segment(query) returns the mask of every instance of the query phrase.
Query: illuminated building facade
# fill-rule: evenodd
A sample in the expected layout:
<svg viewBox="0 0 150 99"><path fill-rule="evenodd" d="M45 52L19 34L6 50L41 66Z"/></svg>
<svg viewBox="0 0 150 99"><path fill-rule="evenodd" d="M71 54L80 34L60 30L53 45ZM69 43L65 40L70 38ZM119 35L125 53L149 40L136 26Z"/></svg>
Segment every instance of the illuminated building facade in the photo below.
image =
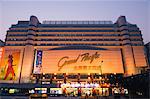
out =
<svg viewBox="0 0 150 99"><path fill-rule="evenodd" d="M91 82L100 81L102 75L106 76L112 74L120 74L126 76L128 76L140 73L141 68L146 67L147 65L144 53L144 48L142 36L141 32L136 24L131 24L127 22L125 16L120 16L114 24L112 21L44 21L41 24L36 16L31 16L29 21L18 21L18 23L11 26L7 32L6 39L5 38L4 56L3 56L0 69L1 69L1 76L0 78L2 82L17 82L23 83L34 82L39 78L43 83L48 82L53 82L57 81L64 82L84 82L88 81ZM41 75L42 73L42 77L36 75Z"/></svg>
<svg viewBox="0 0 150 99"><path fill-rule="evenodd" d="M3 57L1 56L4 56L4 45L5 45L3 41L1 39L0 42L0 67L1 65L2 59Z"/></svg>
<svg viewBox="0 0 150 99"><path fill-rule="evenodd" d="M150 42L149 42L144 45L145 47L145 52L147 57L147 61L148 61L150 67Z"/></svg>

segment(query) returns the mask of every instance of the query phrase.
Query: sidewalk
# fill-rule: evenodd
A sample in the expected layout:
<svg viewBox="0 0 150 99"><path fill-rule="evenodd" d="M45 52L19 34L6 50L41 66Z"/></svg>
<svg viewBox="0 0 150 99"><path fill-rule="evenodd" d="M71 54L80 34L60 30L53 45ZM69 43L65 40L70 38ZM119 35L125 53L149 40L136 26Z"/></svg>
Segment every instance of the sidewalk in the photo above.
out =
<svg viewBox="0 0 150 99"><path fill-rule="evenodd" d="M58 97L48 97L48 99L130 99L122 96L118 97L111 96L105 97L97 96L93 97L95 96L83 97L84 96L80 97L69 97L62 96ZM29 97L27 96L0 96L0 99L29 99ZM37 99L39 99L38 97Z"/></svg>

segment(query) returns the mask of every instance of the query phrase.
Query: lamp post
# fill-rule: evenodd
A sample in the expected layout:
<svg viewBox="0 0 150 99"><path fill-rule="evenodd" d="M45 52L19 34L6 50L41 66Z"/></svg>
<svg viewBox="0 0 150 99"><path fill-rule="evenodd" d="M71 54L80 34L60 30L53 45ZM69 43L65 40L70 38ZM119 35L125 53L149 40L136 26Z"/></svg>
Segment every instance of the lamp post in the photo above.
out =
<svg viewBox="0 0 150 99"><path fill-rule="evenodd" d="M102 75L102 67L101 69L103 61L102 60L99 66L101 75Z"/></svg>
<svg viewBox="0 0 150 99"><path fill-rule="evenodd" d="M103 61L101 61L99 66L100 70L100 74L102 75L102 67L101 69ZM100 84L101 84L103 79L100 79ZM102 96L103 94L103 86L102 88Z"/></svg>

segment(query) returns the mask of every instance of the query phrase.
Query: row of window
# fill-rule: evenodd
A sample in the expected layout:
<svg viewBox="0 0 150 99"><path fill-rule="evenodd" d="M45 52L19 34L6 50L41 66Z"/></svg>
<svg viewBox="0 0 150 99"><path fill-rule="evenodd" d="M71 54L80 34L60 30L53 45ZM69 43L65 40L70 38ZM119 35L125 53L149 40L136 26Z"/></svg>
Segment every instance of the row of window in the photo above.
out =
<svg viewBox="0 0 150 99"><path fill-rule="evenodd" d="M91 25L96 24L113 24L112 21L43 21L43 24L53 24L51 25L55 24L59 24L57 25L62 24L73 24L77 25L78 24L83 24L81 25L86 24L93 24Z"/></svg>
<svg viewBox="0 0 150 99"><path fill-rule="evenodd" d="M120 34L38 34L35 36L120 36Z"/></svg>
<svg viewBox="0 0 150 99"><path fill-rule="evenodd" d="M115 24L114 24L110 21L44 21L43 23L45 24L38 24L38 27L69 27L67 26L71 27L69 26L74 27L80 27L78 28L85 27L113 27L117 25ZM16 28L17 27L28 27L29 23L29 21L18 21L18 24L14 25L11 26L14 27ZM127 24L128 27L138 27L135 25L131 24Z"/></svg>
<svg viewBox="0 0 150 99"><path fill-rule="evenodd" d="M38 28L45 28L43 27L48 28L112 28L115 26L110 24L108 25L109 24L105 25L84 25L86 24L82 25L78 24L79 25L54 25L44 24L40 24L39 23ZM28 24L20 24L22 25L18 24L20 25L12 25L11 28L28 28Z"/></svg>
<svg viewBox="0 0 150 99"><path fill-rule="evenodd" d="M41 36L122 36L122 34L35 34L37 35L32 34L28 34L28 35ZM6 36L27 36L27 34L9 34ZM129 36L141 36L141 34L129 34Z"/></svg>
<svg viewBox="0 0 150 99"><path fill-rule="evenodd" d="M118 41L122 39L39 39L41 40L35 39L35 41Z"/></svg>
<svg viewBox="0 0 150 99"><path fill-rule="evenodd" d="M114 44L103 44L99 43L95 44L97 43L89 44L82 44L78 43L80 44L74 44L64 43L60 44L62 43L58 44L48 44L42 43L40 44L32 44L30 45L39 46L120 46L123 44L116 44L118 43ZM6 44L6 46L24 46L27 44ZM131 44L134 46L143 46L143 44Z"/></svg>
<svg viewBox="0 0 150 99"><path fill-rule="evenodd" d="M28 32L28 30L21 30L17 29L19 30L9 30L6 32Z"/></svg>
<svg viewBox="0 0 150 99"><path fill-rule="evenodd" d="M117 32L114 30L99 30L93 29L95 30L90 29L92 30L34 30L37 32ZM8 32L28 32L28 30L8 30ZM130 32L139 32L139 30L127 30Z"/></svg>
<svg viewBox="0 0 150 99"><path fill-rule="evenodd" d="M121 39L72 39L74 38L70 39L21 39L9 38L11 39L7 39L7 41L24 41L28 40L41 41L124 41ZM140 39L131 39L131 41L143 41Z"/></svg>
<svg viewBox="0 0 150 99"><path fill-rule="evenodd" d="M21 39L9 38L11 39L7 39L7 41L26 41L28 39Z"/></svg>
<svg viewBox="0 0 150 99"><path fill-rule="evenodd" d="M83 46L87 45L85 46L89 45L102 46L120 46L120 44L79 44L81 43L77 44L71 44L67 43L59 44L48 44L43 43L39 44L33 44L31 45L40 46ZM23 46L27 44L25 44L5 44L8 46Z"/></svg>
<svg viewBox="0 0 150 99"><path fill-rule="evenodd" d="M46 24L42 24L38 25L39 28L43 27L42 28L44 27L49 28L112 28L115 26L111 24L107 25L109 24L105 25L84 25L86 24L82 25L78 24L79 25L51 25Z"/></svg>

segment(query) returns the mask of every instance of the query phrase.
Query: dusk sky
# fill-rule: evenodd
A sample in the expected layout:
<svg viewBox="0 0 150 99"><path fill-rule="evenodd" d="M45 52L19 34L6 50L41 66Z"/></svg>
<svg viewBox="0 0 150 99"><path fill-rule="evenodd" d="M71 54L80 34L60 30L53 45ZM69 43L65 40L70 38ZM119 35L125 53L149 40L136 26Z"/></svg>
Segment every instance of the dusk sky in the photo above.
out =
<svg viewBox="0 0 150 99"><path fill-rule="evenodd" d="M0 0L0 39L5 40L6 32L12 24L16 24L18 20L29 20L30 15L34 15L37 16L40 22L44 21L45 20L103 20L110 20L114 22L116 22L117 18L121 15L127 16L126 17L128 22L133 24L137 24L137 25L140 29L142 32L144 40L145 43L150 42L150 0Z"/></svg>

